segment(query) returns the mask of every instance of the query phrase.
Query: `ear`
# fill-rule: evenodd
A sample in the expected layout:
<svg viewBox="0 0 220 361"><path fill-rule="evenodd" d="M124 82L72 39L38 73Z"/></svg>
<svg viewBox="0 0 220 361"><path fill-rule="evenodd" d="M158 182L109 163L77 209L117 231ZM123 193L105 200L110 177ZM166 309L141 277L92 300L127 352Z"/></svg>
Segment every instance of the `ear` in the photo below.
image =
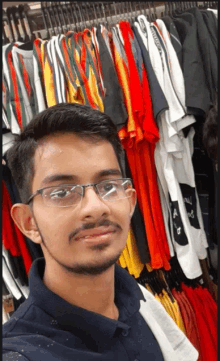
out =
<svg viewBox="0 0 220 361"><path fill-rule="evenodd" d="M136 190L135 189L131 189L131 193L132 192L130 197L128 199L130 206L130 220L132 217L136 206L137 200Z"/></svg>
<svg viewBox="0 0 220 361"><path fill-rule="evenodd" d="M11 216L13 220L22 233L29 238L34 242L39 244L42 243L42 239L37 226L33 215L32 210L28 205L17 203L16 205L15 203L11 209Z"/></svg>

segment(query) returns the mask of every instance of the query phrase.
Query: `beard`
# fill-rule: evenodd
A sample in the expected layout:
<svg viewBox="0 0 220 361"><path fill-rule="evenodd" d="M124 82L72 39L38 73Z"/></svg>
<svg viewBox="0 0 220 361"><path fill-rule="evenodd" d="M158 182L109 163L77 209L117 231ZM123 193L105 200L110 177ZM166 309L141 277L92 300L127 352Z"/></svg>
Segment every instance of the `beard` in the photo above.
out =
<svg viewBox="0 0 220 361"><path fill-rule="evenodd" d="M119 250L117 254L113 255L107 259L102 259L102 256L101 251L108 247L108 244L100 244L91 246L91 247L96 253L100 252L99 262L98 263L93 261L93 262L85 264L78 264L76 261L75 264L71 266L67 266L67 265L61 262L54 256L47 245L47 244L40 230L35 217L34 217L37 228L39 233L41 237L43 247L42 246L42 250L44 254L44 247L50 256L50 257L58 263L65 272L88 276L91 275L100 275L103 273L115 264L118 260L123 250Z"/></svg>

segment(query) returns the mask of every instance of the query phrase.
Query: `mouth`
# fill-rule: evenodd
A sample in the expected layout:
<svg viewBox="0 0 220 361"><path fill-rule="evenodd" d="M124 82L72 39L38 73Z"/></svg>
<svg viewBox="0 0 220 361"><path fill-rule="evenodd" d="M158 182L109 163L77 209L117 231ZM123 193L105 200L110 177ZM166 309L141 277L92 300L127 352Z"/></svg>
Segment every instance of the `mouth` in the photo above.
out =
<svg viewBox="0 0 220 361"><path fill-rule="evenodd" d="M79 234L77 238L76 236L74 239L76 241L95 242L98 242L110 240L112 234L113 234L117 231L115 230L107 230L105 231L97 230L94 229L89 232L85 232L84 234Z"/></svg>

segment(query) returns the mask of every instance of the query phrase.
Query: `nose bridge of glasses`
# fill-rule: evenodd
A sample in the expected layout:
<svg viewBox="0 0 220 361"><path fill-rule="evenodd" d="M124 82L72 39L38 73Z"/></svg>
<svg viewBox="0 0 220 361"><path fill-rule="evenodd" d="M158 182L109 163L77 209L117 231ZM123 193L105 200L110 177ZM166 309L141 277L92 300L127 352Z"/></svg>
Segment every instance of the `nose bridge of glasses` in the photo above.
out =
<svg viewBox="0 0 220 361"><path fill-rule="evenodd" d="M99 194L98 190L97 185L96 183L92 183L92 184L81 185L82 189L83 189L82 196L83 198L85 194L85 189L88 188L93 188L93 189L98 196Z"/></svg>

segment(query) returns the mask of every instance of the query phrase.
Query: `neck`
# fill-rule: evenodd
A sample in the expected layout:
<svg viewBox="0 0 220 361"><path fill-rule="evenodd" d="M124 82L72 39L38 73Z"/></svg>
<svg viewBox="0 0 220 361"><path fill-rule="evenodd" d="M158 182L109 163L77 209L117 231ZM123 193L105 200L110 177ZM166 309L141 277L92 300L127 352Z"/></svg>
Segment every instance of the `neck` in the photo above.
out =
<svg viewBox="0 0 220 361"><path fill-rule="evenodd" d="M46 287L66 301L71 304L85 309L102 315L114 319L118 319L118 310L114 302L115 293L114 274L115 269L114 265L100 275L80 275L66 270L56 263L56 265L48 265L46 261L43 283L44 283Z"/></svg>

